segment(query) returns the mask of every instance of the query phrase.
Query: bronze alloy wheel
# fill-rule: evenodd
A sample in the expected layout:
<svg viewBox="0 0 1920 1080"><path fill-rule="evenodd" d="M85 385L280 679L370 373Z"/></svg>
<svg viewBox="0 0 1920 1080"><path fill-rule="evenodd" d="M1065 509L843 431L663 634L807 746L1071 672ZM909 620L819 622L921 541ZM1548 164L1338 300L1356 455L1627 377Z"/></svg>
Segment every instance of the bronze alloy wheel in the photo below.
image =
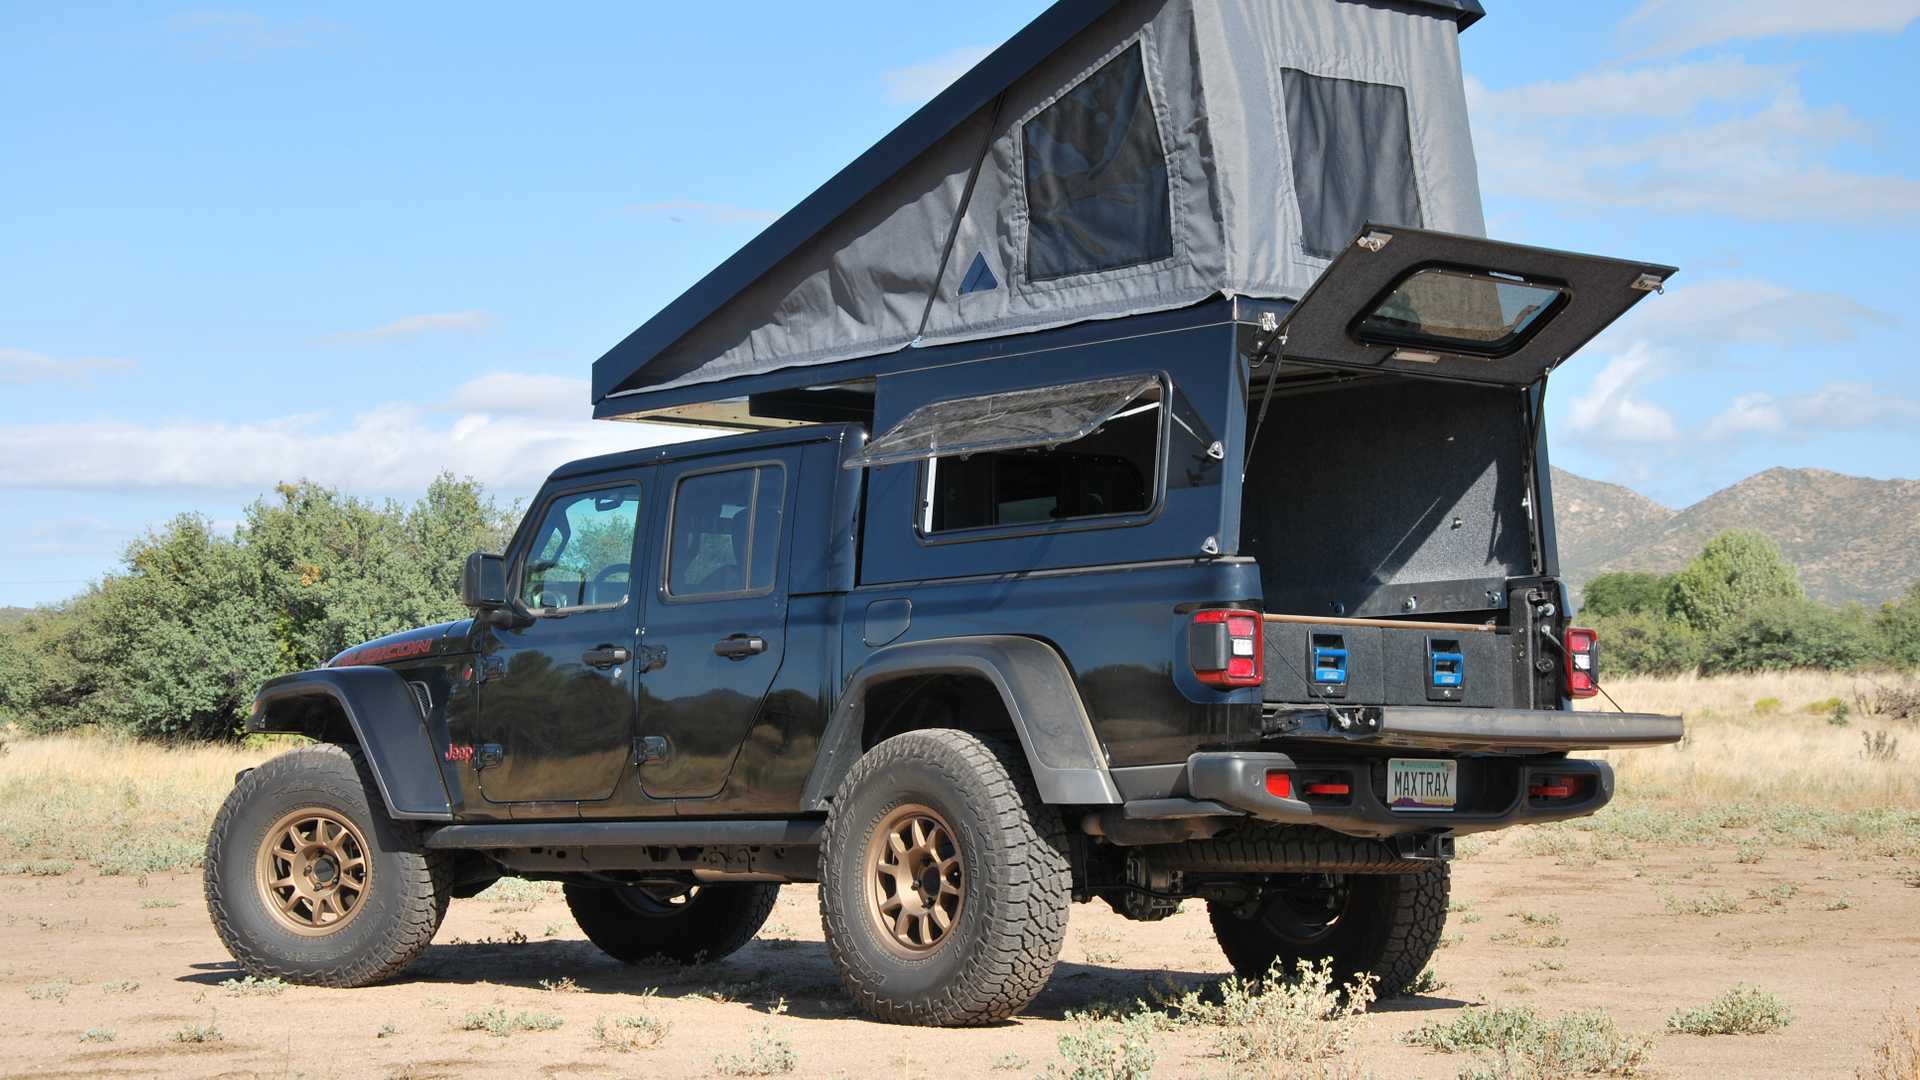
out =
<svg viewBox="0 0 1920 1080"><path fill-rule="evenodd" d="M923 805L906 803L887 815L868 843L867 861L872 913L886 943L907 956L924 956L943 945L961 915L965 885L963 865L953 830L937 812Z"/></svg>
<svg viewBox="0 0 1920 1080"><path fill-rule="evenodd" d="M303 936L331 935L349 923L364 905L373 874L369 848L359 829L339 811L311 806L284 815L267 830L256 860L256 880L264 906L284 929Z"/></svg>

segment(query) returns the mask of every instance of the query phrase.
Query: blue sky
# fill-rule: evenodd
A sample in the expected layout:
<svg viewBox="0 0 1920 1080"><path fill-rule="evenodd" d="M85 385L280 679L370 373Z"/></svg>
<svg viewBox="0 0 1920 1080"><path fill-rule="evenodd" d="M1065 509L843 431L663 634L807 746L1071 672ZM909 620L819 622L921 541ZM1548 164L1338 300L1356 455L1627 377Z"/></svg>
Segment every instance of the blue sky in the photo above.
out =
<svg viewBox="0 0 1920 1080"><path fill-rule="evenodd" d="M441 469L482 478L508 500L529 496L553 464L648 437L645 429L586 421L590 362L1044 7L1038 0L974 0L949 16L902 23L898 4L842 1L833 5L734 3L720 19L702 5L354 5L228 8L0 3L0 520L0 604L55 601L113 566L129 538L184 509L227 523L276 480L307 476L362 495L412 497ZM1920 380L1912 368L1913 243L1920 228L1920 139L1909 116L1920 49L1920 0L1636 0L1558 4L1489 2L1490 16L1462 37L1489 229L1496 238L1676 263L1683 274L1554 378L1551 419L1555 462L1680 505L1773 464L1882 476L1920 476Z"/></svg>

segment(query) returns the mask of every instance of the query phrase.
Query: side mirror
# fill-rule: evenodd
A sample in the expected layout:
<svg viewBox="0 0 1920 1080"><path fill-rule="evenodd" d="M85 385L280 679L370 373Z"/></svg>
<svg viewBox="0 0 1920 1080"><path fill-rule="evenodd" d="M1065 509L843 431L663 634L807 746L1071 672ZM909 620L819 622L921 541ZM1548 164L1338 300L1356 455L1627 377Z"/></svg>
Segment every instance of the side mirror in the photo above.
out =
<svg viewBox="0 0 1920 1080"><path fill-rule="evenodd" d="M508 607L506 563L502 555L475 552L467 558L461 581L460 596L464 605L479 612L493 611Z"/></svg>

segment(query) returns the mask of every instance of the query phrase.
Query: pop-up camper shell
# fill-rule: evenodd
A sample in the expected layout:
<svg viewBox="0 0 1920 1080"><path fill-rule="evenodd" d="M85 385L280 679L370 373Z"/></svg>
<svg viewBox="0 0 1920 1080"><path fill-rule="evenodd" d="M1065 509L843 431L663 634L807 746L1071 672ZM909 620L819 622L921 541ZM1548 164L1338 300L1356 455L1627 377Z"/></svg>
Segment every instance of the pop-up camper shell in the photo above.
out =
<svg viewBox="0 0 1920 1080"><path fill-rule="evenodd" d="M1550 372L1667 277L1674 268L1489 242L1484 231L1457 36L1484 14L1476 0L1062 0L602 358L592 369L596 417L741 428L856 420L873 436L851 467L868 468L861 582L914 580L914 552L943 543L941 573L1004 573L1111 562L1241 556L1258 559L1269 614L1503 622L1520 585L1558 587L1541 409ZM953 457L1072 445L1151 405L1165 433L1149 500L1088 523L1049 522L942 532L933 527L932 470ZM884 505L921 507L891 540L870 513ZM1077 532L1073 544L1052 543L1054 528Z"/></svg>

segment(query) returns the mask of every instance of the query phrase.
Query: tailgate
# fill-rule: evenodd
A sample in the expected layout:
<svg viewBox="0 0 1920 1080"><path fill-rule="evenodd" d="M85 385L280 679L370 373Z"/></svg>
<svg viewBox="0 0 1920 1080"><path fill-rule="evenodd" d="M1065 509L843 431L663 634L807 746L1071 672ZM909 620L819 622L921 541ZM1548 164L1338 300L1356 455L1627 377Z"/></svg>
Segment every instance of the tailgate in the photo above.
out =
<svg viewBox="0 0 1920 1080"><path fill-rule="evenodd" d="M1263 730L1269 735L1368 747L1419 749L1453 752L1541 753L1664 745L1680 741L1684 731L1681 717L1642 713L1429 707L1388 705L1345 708L1326 706L1282 706L1264 716Z"/></svg>

